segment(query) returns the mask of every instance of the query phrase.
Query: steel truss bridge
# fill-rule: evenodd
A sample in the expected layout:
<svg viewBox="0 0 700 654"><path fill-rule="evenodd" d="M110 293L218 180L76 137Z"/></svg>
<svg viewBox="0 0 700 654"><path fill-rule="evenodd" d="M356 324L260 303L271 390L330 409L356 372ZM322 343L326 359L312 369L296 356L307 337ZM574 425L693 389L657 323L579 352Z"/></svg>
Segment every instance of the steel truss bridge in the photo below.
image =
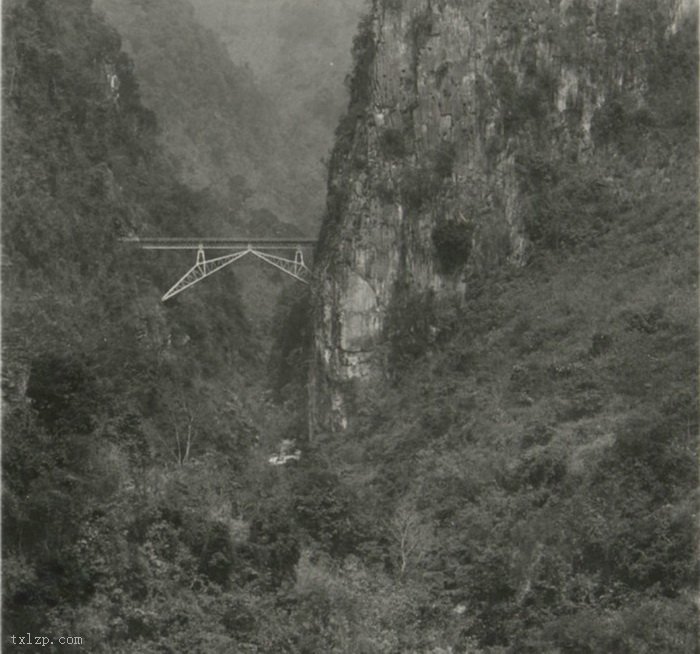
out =
<svg viewBox="0 0 700 654"><path fill-rule="evenodd" d="M132 244L143 249L154 250L196 250L196 263L161 297L162 301L166 301L219 270L249 255L256 257L278 269L302 283L308 284L311 272L304 262L303 250L313 246L317 239L301 238L162 238L141 238L136 237L120 239L124 242ZM223 250L229 252L223 255L207 258L205 250ZM293 258L279 254L292 254Z"/></svg>

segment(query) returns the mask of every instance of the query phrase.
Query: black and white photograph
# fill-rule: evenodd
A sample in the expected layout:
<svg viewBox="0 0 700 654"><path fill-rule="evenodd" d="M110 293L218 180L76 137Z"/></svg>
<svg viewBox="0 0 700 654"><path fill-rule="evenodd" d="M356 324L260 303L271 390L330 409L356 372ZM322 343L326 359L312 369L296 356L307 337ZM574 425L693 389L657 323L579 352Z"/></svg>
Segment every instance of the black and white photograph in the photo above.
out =
<svg viewBox="0 0 700 654"><path fill-rule="evenodd" d="M698 0L1 0L0 310L2 654L700 654L699 427Z"/></svg>

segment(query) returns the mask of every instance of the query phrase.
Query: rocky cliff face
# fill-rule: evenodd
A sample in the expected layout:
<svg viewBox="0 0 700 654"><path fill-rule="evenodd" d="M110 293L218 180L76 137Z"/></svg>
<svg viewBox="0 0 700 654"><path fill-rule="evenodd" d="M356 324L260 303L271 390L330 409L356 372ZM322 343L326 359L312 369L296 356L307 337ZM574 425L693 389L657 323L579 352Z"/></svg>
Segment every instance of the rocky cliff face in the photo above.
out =
<svg viewBox="0 0 700 654"><path fill-rule="evenodd" d="M462 296L468 280L500 265L524 265L539 245L557 247L565 236L559 221L561 212L550 192L565 168L574 180L584 170L589 193L623 194L625 182L595 168L596 157L614 158L640 140L647 124L688 119L686 107L656 105L654 89L672 72L674 44L688 28L697 9L693 0L554 0L474 0L375 0L354 42L355 69L351 79L351 105L337 132L337 143L330 162L328 209L317 254L314 361L312 375L312 412L320 429L344 430L354 403L390 370L387 344L396 331L431 333L428 304ZM577 240L577 206L588 201L572 196L567 199L572 213L568 238ZM587 218L589 226L601 221L594 205Z"/></svg>

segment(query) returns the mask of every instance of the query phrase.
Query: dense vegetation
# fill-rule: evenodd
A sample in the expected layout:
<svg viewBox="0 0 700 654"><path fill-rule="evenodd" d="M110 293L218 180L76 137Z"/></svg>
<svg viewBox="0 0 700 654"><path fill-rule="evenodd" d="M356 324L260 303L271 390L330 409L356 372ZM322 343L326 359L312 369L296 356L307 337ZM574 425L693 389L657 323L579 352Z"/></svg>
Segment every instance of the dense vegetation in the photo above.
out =
<svg viewBox="0 0 700 654"><path fill-rule="evenodd" d="M233 271L223 271L193 292L162 306L159 297L186 263L178 255L154 256L119 245L118 238L135 234L206 234L224 213L215 196L185 187L157 143L157 120L141 103L131 61L120 49L120 37L93 14L88 0L4 2L3 173L3 568L4 636L26 632L81 635L91 651L150 651L164 638L178 651L214 652L199 625L193 626L181 615L209 615L207 605L221 600L231 566L231 538L247 505L238 491L249 450L277 413L255 384L264 366L259 338L243 314ZM219 633L223 635L227 599L221 602Z"/></svg>
<svg viewBox="0 0 700 654"><path fill-rule="evenodd" d="M392 383L376 389L342 438L317 436L296 465L269 467L267 448L281 438L297 439L304 433L309 297L297 288L285 292L272 322L285 325L265 362L260 337L244 314L234 273L226 270L167 306L157 300L180 262L117 246L118 237L136 233L182 234L227 227L221 195L187 187L157 141L158 121L141 103L132 63L120 49L120 37L91 11L89 0L7 0L3 6L3 538L4 646L11 633L76 634L95 652L296 652L643 653L696 651L697 364L697 203L695 191L696 127L683 108L697 109L694 27L679 33L667 60L685 75L657 74L650 119L642 120L623 99L600 112L594 129L598 154L587 163L544 159L536 149L519 160L534 251L527 267L472 274L462 303L445 303L428 294L413 297L392 314L389 342ZM470 253L471 224L447 222L433 230L433 241L448 273ZM453 152L428 152L424 174L434 186L449 174ZM399 134L382 143L387 158L406 154ZM275 217L263 212L252 216L275 231ZM367 54L360 34L354 54ZM118 94L106 77L119 76ZM362 70L353 77L361 94Z"/></svg>
<svg viewBox="0 0 700 654"><path fill-rule="evenodd" d="M553 22L549 37L570 64L583 67L602 85L617 58L637 62L644 92L613 95L593 114L591 145L582 156L576 145L553 147L546 120L553 109L551 74L534 69L521 80L502 59L484 82L485 100L502 107L492 155L502 154L507 140L515 156L525 232L530 244L526 267L492 266L491 271L469 266L474 225L468 220L436 218L432 238L441 273L466 275L467 295L452 302L402 287L387 316L385 349L392 384L364 390L349 430L340 437L320 434L315 447L341 485L335 497L353 496L363 511L343 518L353 523L352 555L335 553L335 563L321 565L324 592L331 596L331 632L317 627L339 652L350 637L360 652L696 652L698 647L696 593L697 447L697 200L696 196L697 110L697 25L694 19L666 32L654 2L603 6L596 27L605 47L593 52L585 39L586 3L571 3L569 29ZM355 41L355 69L351 79L351 106L339 130L325 231L344 218L343 177L350 168L366 170L368 161L354 154L366 148L365 114L375 45L369 18ZM416 154L409 136L388 128L379 138L380 155L388 161L410 160L398 189L382 189L388 203L398 195L410 215L433 212L448 188L452 162L448 147ZM547 16L546 2L493 2L488 15L527 56L527 19L537 7ZM358 572L376 580L369 597L382 598L383 609L373 616L352 585ZM425 14L415 13L404 36L409 48L420 49L429 26ZM386 2L385 8L399 12L402 3ZM575 124L580 107L567 108Z"/></svg>
<svg viewBox="0 0 700 654"><path fill-rule="evenodd" d="M420 310L397 315L407 327L393 336L395 386L375 396L375 405L365 408L352 433L326 450L364 507L374 509L372 543L384 543L385 564L401 582L395 589L418 586L426 600L416 611L431 611L444 625L435 645L473 643L470 652L694 652L697 643L694 591L696 582L695 535L697 472L697 267L693 151L688 147L665 187L655 171L648 171L627 187L634 196L604 235L565 257L544 251L530 267L470 280L466 306L444 306L428 298L415 298ZM428 651L419 639L409 641L402 651ZM394 531L397 523L406 525L406 539L399 542Z"/></svg>

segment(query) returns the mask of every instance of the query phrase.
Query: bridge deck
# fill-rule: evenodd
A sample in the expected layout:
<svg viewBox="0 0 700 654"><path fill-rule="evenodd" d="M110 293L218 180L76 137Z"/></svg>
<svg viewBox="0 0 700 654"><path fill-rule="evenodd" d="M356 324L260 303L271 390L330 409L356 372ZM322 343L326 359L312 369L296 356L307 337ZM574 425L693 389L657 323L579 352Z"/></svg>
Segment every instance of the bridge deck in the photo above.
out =
<svg viewBox="0 0 700 654"><path fill-rule="evenodd" d="M218 237L204 237L200 238L182 237L132 237L120 239L122 242L131 243L144 249L159 249L163 250L172 249L197 250L200 246L206 249L226 249L251 247L255 249L291 249L315 244L318 240L306 237L263 237L259 238L251 237L230 238Z"/></svg>

